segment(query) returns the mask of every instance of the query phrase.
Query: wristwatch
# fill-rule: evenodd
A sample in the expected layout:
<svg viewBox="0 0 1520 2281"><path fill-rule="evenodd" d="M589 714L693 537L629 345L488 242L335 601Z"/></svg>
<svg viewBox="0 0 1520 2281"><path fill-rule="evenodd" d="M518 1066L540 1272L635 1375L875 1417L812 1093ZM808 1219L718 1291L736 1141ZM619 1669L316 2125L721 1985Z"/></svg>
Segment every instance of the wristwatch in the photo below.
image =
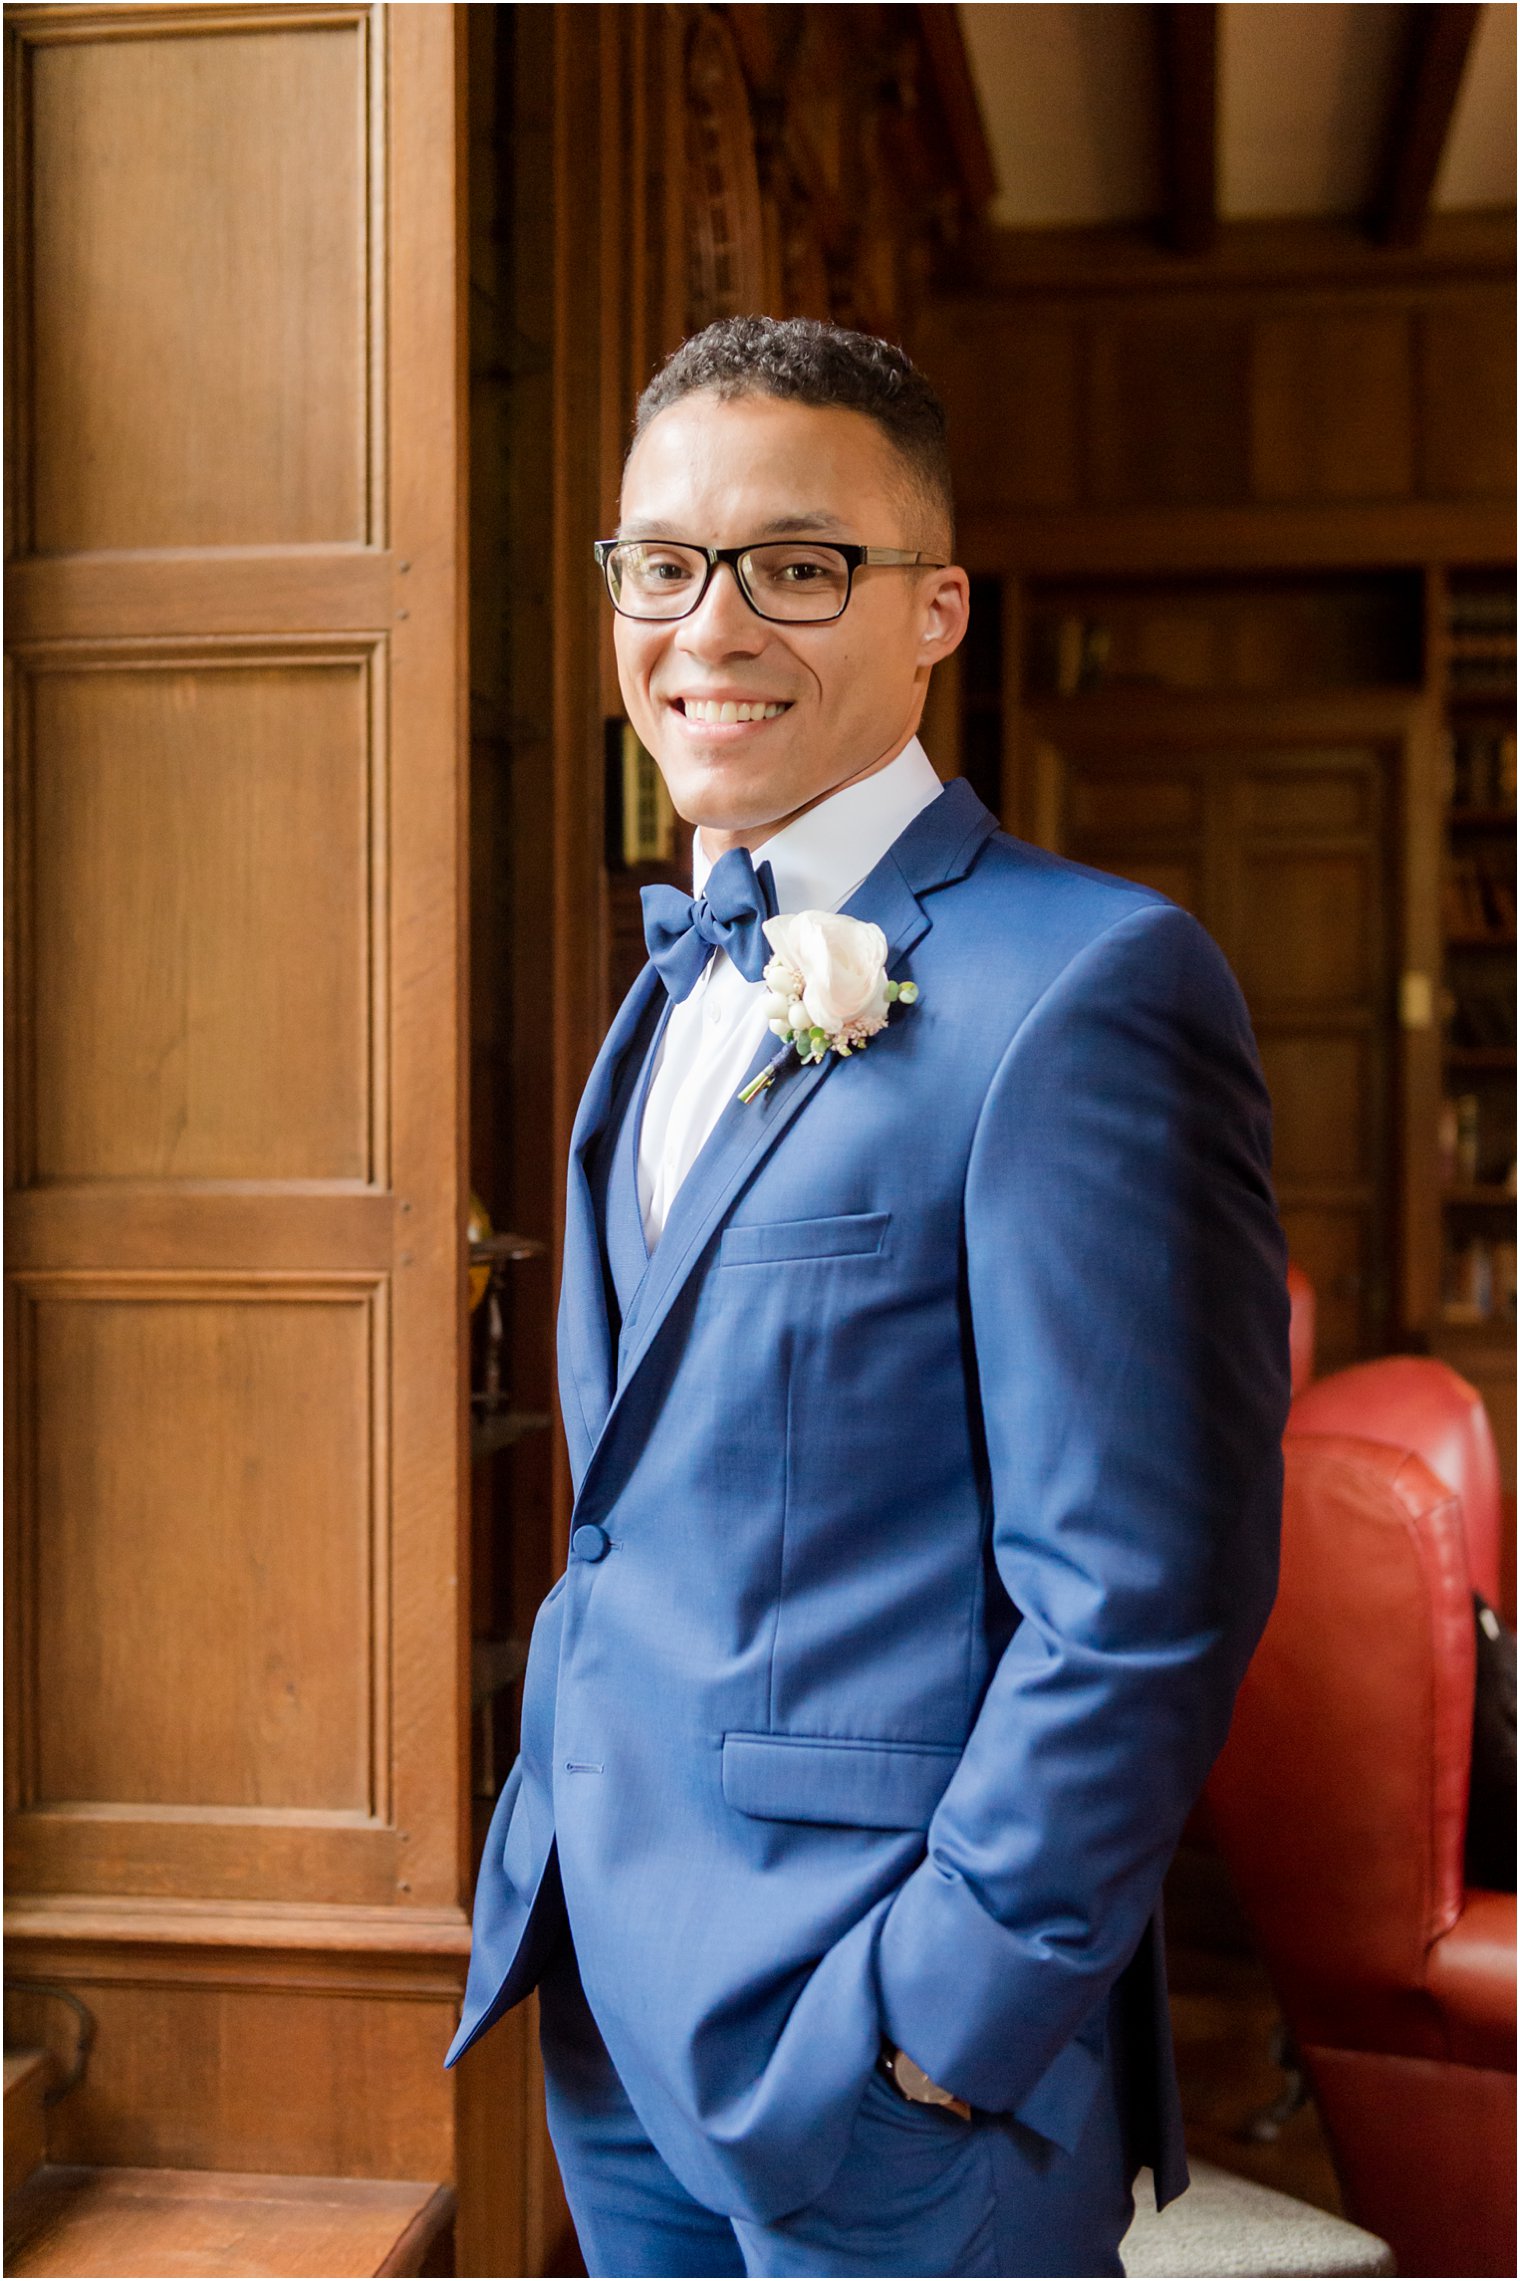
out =
<svg viewBox="0 0 1520 2281"><path fill-rule="evenodd" d="M973 2118L971 2106L936 2083L901 2049L884 2041L878 2063L881 2071L899 2094L910 2103L935 2106L953 2113L968 2122Z"/></svg>

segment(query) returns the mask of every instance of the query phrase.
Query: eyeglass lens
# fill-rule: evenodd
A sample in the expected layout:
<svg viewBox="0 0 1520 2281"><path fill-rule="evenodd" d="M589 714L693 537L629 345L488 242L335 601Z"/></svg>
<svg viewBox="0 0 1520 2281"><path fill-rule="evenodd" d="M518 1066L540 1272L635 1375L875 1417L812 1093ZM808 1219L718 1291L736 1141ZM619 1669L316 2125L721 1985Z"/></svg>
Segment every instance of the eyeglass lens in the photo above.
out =
<svg viewBox="0 0 1520 2281"><path fill-rule="evenodd" d="M814 622L837 617L845 608L850 586L849 563L835 549L815 543L769 542L746 550L737 563L740 579L748 599L767 618L795 622ZM620 543L608 556L608 581L613 601L624 613L651 619L682 617L695 607L709 569L703 553L675 542L641 542Z"/></svg>

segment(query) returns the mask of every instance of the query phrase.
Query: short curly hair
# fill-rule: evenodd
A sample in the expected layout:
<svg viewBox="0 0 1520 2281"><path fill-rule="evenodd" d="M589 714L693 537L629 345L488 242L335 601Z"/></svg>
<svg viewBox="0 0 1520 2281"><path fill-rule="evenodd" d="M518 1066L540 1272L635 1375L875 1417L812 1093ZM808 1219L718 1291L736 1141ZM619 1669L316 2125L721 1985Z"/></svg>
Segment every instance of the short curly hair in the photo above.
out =
<svg viewBox="0 0 1520 2281"><path fill-rule="evenodd" d="M945 411L931 384L900 348L875 336L812 319L738 315L720 319L683 343L658 369L639 398L630 450L660 414L691 393L712 392L725 402L753 395L864 414L880 428L903 466L910 510L933 543L953 546L954 508Z"/></svg>

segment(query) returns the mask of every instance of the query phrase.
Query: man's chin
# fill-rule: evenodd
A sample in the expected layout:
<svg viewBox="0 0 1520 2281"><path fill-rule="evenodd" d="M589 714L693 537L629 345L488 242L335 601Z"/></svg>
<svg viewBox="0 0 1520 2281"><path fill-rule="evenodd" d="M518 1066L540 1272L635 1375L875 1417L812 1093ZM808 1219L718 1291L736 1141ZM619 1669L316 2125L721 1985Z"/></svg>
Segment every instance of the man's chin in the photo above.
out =
<svg viewBox="0 0 1520 2281"><path fill-rule="evenodd" d="M766 790L750 782L721 783L710 776L694 782L683 776L666 779L669 795L678 816L691 827L703 826L715 832L746 832L773 827L807 801L808 793L788 787Z"/></svg>

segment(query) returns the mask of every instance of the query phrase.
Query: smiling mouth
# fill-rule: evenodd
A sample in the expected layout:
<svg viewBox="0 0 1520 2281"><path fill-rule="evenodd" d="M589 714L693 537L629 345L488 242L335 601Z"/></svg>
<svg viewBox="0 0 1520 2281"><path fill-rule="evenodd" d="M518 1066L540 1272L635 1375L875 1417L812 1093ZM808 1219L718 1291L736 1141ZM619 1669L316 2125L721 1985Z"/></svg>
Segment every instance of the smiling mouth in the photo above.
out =
<svg viewBox="0 0 1520 2281"><path fill-rule="evenodd" d="M675 709L691 721L707 725L723 725L772 720L791 708L789 703L781 701L762 701L708 700L678 697L673 701Z"/></svg>

